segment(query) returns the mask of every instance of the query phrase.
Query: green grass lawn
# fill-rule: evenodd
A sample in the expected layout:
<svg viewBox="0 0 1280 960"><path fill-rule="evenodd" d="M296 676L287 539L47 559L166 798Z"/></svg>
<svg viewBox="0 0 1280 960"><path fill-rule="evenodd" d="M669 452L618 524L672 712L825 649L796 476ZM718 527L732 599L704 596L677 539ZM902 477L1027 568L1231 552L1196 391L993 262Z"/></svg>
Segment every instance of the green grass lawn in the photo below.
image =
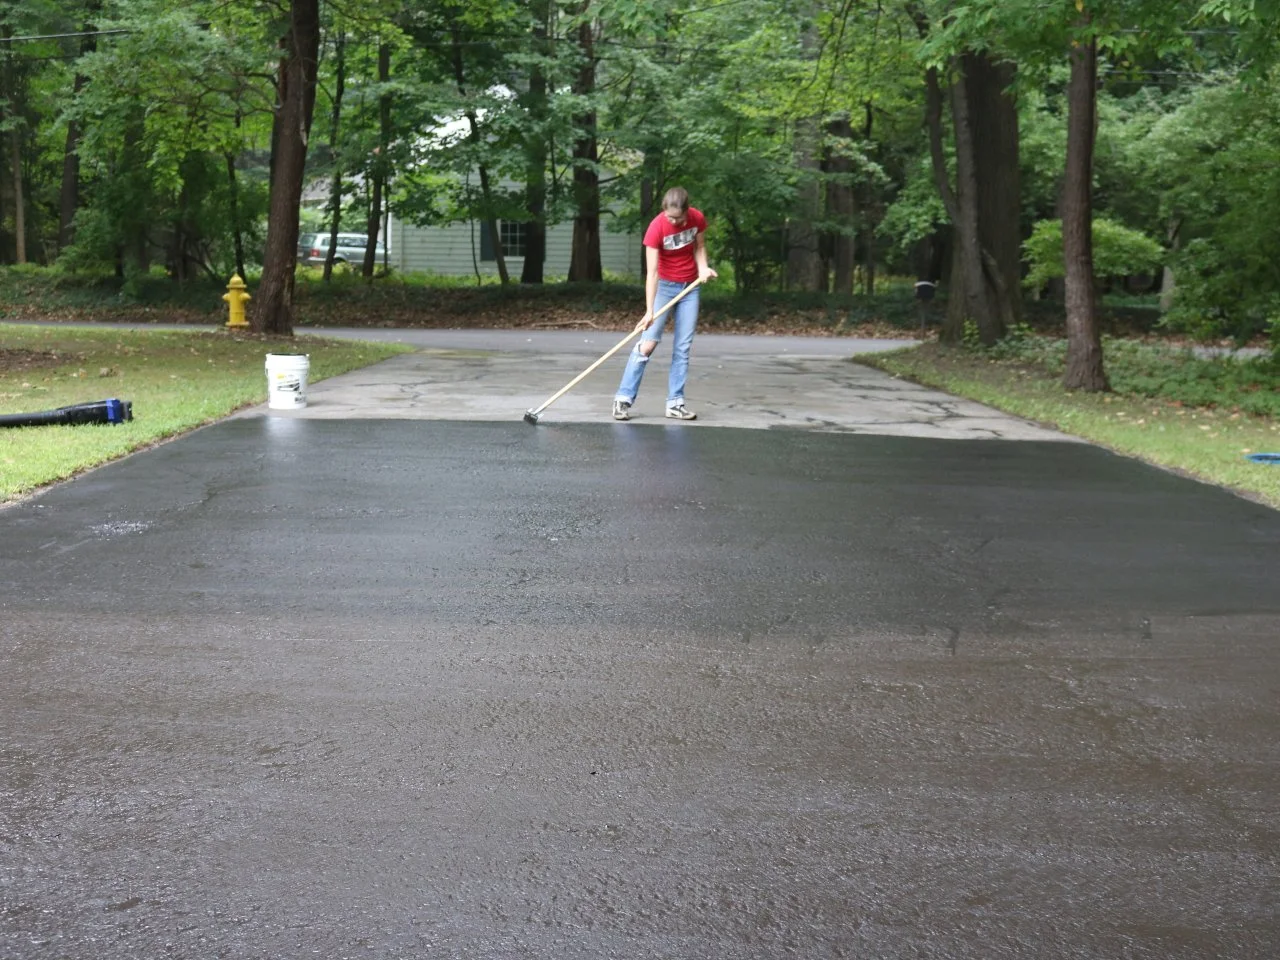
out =
<svg viewBox="0 0 1280 960"><path fill-rule="evenodd" d="M210 421L266 399L265 355L269 353L309 353L311 382L352 370L410 349L406 346L314 338L270 339L218 332L137 331L83 327L0 324L0 413L32 412L110 398L132 401L134 421L119 425L56 426L0 429L0 503Z"/></svg>
<svg viewBox="0 0 1280 960"><path fill-rule="evenodd" d="M1063 342L1034 336L1021 343L984 351L944 348L932 343L913 349L859 357L858 362L1055 427L1127 455L1223 486L1280 508L1280 466L1254 463L1246 459L1248 453L1280 452L1280 371L1267 360L1203 359L1175 349L1117 341L1106 344L1108 368L1115 392L1107 394L1068 393L1060 384Z"/></svg>

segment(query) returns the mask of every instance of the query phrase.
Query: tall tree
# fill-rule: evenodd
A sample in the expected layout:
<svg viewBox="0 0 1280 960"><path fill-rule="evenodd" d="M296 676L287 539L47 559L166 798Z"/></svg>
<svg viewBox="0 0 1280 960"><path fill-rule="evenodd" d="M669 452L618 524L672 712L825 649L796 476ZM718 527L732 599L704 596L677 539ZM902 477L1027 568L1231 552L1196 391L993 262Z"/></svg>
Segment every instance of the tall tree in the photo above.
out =
<svg viewBox="0 0 1280 960"><path fill-rule="evenodd" d="M824 171L827 176L826 195L827 212L826 216L830 238L833 292L847 296L852 294L856 261L856 251L854 231L854 203L852 147L853 132L848 112L839 115L827 124L828 141Z"/></svg>
<svg viewBox="0 0 1280 960"><path fill-rule="evenodd" d="M1070 389L1102 391L1110 388L1105 372L1097 310L1092 242L1093 210L1092 190L1094 145L1096 136L1097 70L1097 37L1089 35L1076 41L1070 54L1070 78L1068 88L1068 136L1062 208L1068 347L1063 384ZM1090 14L1082 12L1080 26L1087 28Z"/></svg>
<svg viewBox="0 0 1280 960"><path fill-rule="evenodd" d="M337 28L335 44L333 91L331 97L330 132L329 146L333 156L334 167L331 180L329 203L330 226L329 240L322 273L323 282L327 283L331 281L338 243L341 221L343 189L343 170L340 143L343 98L345 93L347 65L346 58L347 40L345 30Z"/></svg>
<svg viewBox="0 0 1280 960"><path fill-rule="evenodd" d="M1020 314L1020 205L1017 112L1009 88L1013 80L1013 64L995 61L987 55L968 52L955 60L951 89L956 171L957 242L959 247L952 275L946 336L957 342L967 321L975 323L981 341L989 345L1001 339Z"/></svg>
<svg viewBox="0 0 1280 960"><path fill-rule="evenodd" d="M165 249L175 279L185 276L192 265L223 279L247 257L236 237L256 243L265 194L256 177L240 182L236 167L251 168L255 162L244 145L263 131L273 97L258 75L265 47L256 23L248 26L220 11L218 22L210 23L187 6L176 7L167 0L134 0L112 8L120 30L99 40L96 50L83 54L70 69L84 78L78 92L67 75L68 100L62 116L79 129L77 145L79 206L73 245L62 248L59 255L70 267L115 263L121 275L148 269L153 249Z"/></svg>
<svg viewBox="0 0 1280 960"><path fill-rule="evenodd" d="M23 79L17 68L9 40L13 35L12 22L6 17L0 27L0 33L5 41L2 52L4 61L0 65L0 83L2 87L3 104L0 108L0 129L3 129L10 167L13 204L15 259L19 265L27 262L26 196L23 165L22 141L25 123L21 112Z"/></svg>
<svg viewBox="0 0 1280 960"><path fill-rule="evenodd" d="M62 175L59 196L59 220L58 243L59 250L64 250L71 245L74 235L74 218L80 202L80 168L79 145L81 130L78 120L74 118L68 119L63 155ZM94 25L101 6L100 0L90 0L86 5L86 17L82 23L83 36L78 41L79 54L82 58L96 49L96 29ZM76 70L73 85L73 97L80 95L87 80L82 71Z"/></svg>
<svg viewBox="0 0 1280 960"><path fill-rule="evenodd" d="M1061 212L1064 225L1064 250L1070 291L1067 298L1068 355L1064 383L1071 388L1098 390L1107 389L1092 273L1092 169L1096 127L1098 57L1101 50L1123 60L1145 49L1165 53L1181 48L1187 40L1183 24L1192 11L1187 0L1076 0L1072 5L1043 5L1037 0L962 0L950 7L941 27L930 30L935 50L981 51L994 62L1015 59L1020 67L1042 77L1066 60L1070 69L1067 130L1067 156Z"/></svg>
<svg viewBox="0 0 1280 960"><path fill-rule="evenodd" d="M573 191L575 210L568 280L584 282L599 282L604 278L600 250L600 212L599 161L597 137L597 115L595 104L597 59L595 50L597 25L590 12L591 0L584 0L579 9L575 32L580 64L571 90L582 107L574 120L577 130L573 148Z"/></svg>
<svg viewBox="0 0 1280 960"><path fill-rule="evenodd" d="M229 206L235 274L243 279L246 274L246 262L244 240L244 230L240 184L236 164L236 150L227 148L223 153L228 180ZM243 122L243 117L238 96L234 117L235 130L239 131Z"/></svg>
<svg viewBox="0 0 1280 960"><path fill-rule="evenodd" d="M821 141L817 117L807 116L795 120L793 153L797 177L796 202L787 224L787 287L792 290L825 292L827 288L827 265L822 255L821 240L822 183L819 168Z"/></svg>
<svg viewBox="0 0 1280 960"><path fill-rule="evenodd" d="M796 97L794 104L797 114L792 121L794 163L797 175L795 203L787 222L787 287L792 290L825 292L827 288L828 266L822 254L821 227L823 200L823 184L819 169L822 144L819 111L809 98ZM804 60L818 61L819 33L817 25L811 18L803 28L801 39ZM819 75L821 70L815 63L814 74Z"/></svg>
<svg viewBox="0 0 1280 960"><path fill-rule="evenodd" d="M525 254L522 266L521 282L525 284L539 284L543 283L546 254L547 174L548 152L547 144L549 32L550 0L533 0L530 7L532 48L527 90L523 96L527 117L524 135L525 169L525 210L527 218Z"/></svg>
<svg viewBox="0 0 1280 960"><path fill-rule="evenodd" d="M948 94L943 89L943 71L938 63L930 64L925 73L925 115L935 182L954 228L955 247L949 286L947 319L941 336L954 344L962 339L966 324L973 323L983 344L994 344L1020 316L1021 228L1021 198L1019 186L1019 149L1017 109L1010 90L1015 70L1014 64L1002 54L975 49L976 39L953 27L940 29L923 4L913 3L909 7L926 49L948 53L949 95L955 157L955 187L951 187L944 145L943 106Z"/></svg>
<svg viewBox="0 0 1280 960"><path fill-rule="evenodd" d="M391 46L384 40L378 44L377 77L379 86L378 107L378 143L375 156L371 166L371 190L367 228L367 240L362 267L362 276L371 281L374 275L380 230L383 218L383 200L391 165L390 149L392 132L391 127L392 94L389 88L391 53Z"/></svg>
<svg viewBox="0 0 1280 960"><path fill-rule="evenodd" d="M267 234L262 275L251 325L255 332L292 336L294 321L294 287L300 210L308 143L315 102L320 33L319 0L291 0L280 43L282 55L278 71L278 99L272 134L271 182Z"/></svg>
<svg viewBox="0 0 1280 960"><path fill-rule="evenodd" d="M494 192L489 166L482 156L484 141L476 110L469 103L464 111L469 130L468 139L471 145L473 155L478 159L477 168L480 183L484 218L483 226L488 233L501 283L505 285L509 283L509 275L497 217L494 212L495 205ZM455 80L459 96L466 102L469 96L464 68L463 40L459 24L456 20L451 26L452 58Z"/></svg>

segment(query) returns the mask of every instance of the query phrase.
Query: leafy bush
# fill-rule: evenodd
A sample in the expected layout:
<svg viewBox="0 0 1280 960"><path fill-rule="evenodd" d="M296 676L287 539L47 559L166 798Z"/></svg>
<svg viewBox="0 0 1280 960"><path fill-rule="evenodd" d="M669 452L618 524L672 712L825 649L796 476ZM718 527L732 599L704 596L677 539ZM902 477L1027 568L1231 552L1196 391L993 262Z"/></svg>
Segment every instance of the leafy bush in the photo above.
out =
<svg viewBox="0 0 1280 960"><path fill-rule="evenodd" d="M1236 241L1224 238L1199 238L1190 242L1173 262L1177 283L1175 302L1164 321L1166 328L1206 340L1228 337L1242 344L1269 331L1280 358L1280 288L1273 279L1277 263L1265 255L1265 248L1246 250Z"/></svg>
<svg viewBox="0 0 1280 960"><path fill-rule="evenodd" d="M1159 266L1165 256L1161 245L1140 232L1104 218L1095 218L1092 225L1094 271L1097 278L1118 277L1147 272ZM1023 283L1030 289L1038 289L1050 280L1063 277L1065 273L1061 220L1044 220L1035 224L1031 236L1023 245L1025 260L1030 264L1030 271Z"/></svg>
<svg viewBox="0 0 1280 960"><path fill-rule="evenodd" d="M1202 356L1190 351L1178 351L1121 341L1108 341L1105 346L1112 387L1119 393L1172 400L1188 406L1226 408L1254 415L1280 417L1280 367L1269 357Z"/></svg>
<svg viewBox="0 0 1280 960"><path fill-rule="evenodd" d="M1280 73L1273 72L1246 85L1227 73L1196 85L1171 102L1159 118L1131 140L1136 169L1158 205L1158 223L1182 244L1169 260L1177 284L1173 305L1164 321L1167 328L1205 338L1231 337L1242 343L1271 329L1274 338L1280 313L1280 181L1275 174L1276 143L1280 141ZM1280 358L1280 339L1276 339L1276 355Z"/></svg>
<svg viewBox="0 0 1280 960"><path fill-rule="evenodd" d="M1204 355L1188 350L1104 337L1104 353L1111 386L1117 394L1163 400L1191 407L1223 408L1257 416L1280 417L1280 365L1269 356L1243 358L1235 355ZM1034 335L1022 327L1012 336L988 348L977 348L977 352L993 360L1035 367L1055 378L1061 375L1065 366L1066 339Z"/></svg>

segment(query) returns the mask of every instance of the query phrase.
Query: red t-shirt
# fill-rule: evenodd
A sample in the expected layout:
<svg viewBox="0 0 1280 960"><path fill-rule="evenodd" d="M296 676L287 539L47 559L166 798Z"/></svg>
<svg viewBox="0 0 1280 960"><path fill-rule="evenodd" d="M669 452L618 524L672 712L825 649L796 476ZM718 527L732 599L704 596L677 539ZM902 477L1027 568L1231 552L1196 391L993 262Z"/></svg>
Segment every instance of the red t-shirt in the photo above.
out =
<svg viewBox="0 0 1280 960"><path fill-rule="evenodd" d="M685 284L698 278L698 269L695 257L697 235L706 231L708 222L699 210L690 205L683 226L674 226L662 212L651 221L643 240L644 246L658 250L658 278Z"/></svg>

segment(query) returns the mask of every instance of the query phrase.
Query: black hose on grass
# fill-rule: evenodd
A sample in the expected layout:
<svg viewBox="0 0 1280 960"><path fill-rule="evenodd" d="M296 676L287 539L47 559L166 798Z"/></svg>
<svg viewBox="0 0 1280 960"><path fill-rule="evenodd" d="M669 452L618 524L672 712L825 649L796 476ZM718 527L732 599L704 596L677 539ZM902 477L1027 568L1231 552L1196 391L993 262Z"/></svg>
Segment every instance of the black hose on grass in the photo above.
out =
<svg viewBox="0 0 1280 960"><path fill-rule="evenodd" d="M114 399L78 404L41 412L0 415L0 427L21 427L55 425L119 424L133 419L131 402Z"/></svg>

